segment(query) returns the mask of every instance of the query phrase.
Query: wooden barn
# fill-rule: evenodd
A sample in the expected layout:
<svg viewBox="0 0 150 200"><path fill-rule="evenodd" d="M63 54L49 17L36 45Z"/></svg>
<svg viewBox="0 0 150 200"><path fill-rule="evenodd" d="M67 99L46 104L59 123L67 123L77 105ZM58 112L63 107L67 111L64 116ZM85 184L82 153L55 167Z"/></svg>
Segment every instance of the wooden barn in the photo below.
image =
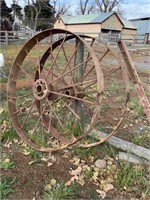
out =
<svg viewBox="0 0 150 200"><path fill-rule="evenodd" d="M116 12L112 12L108 13L94 14L84 15L68 16L60 15L56 21L54 25L54 28L60 28L65 29L72 32L76 33L80 33L89 35L95 37L99 37L100 34L106 33L119 34L117 35L122 34L124 38L133 39L137 29L127 20L123 19L122 20Z"/></svg>

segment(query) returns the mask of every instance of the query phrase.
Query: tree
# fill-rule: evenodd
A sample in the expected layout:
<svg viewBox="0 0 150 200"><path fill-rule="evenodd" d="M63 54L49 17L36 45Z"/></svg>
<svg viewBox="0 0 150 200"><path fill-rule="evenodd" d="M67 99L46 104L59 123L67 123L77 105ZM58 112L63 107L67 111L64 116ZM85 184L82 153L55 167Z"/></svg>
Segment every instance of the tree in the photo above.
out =
<svg viewBox="0 0 150 200"><path fill-rule="evenodd" d="M1 21L0 19L1 23L1 30L5 30L10 31L12 28L13 19L11 14L12 10L11 8L7 7L5 0L0 0L1 14Z"/></svg>
<svg viewBox="0 0 150 200"><path fill-rule="evenodd" d="M79 15L83 15L93 13L95 10L95 4L94 0L80 0L78 5L79 5L76 11L77 14Z"/></svg>
<svg viewBox="0 0 150 200"><path fill-rule="evenodd" d="M55 13L55 18L57 18L60 14L65 15L63 14L70 15L71 15L71 11L69 9L75 4L70 4L70 1L65 0L59 1L61 0L52 0L50 1L53 6Z"/></svg>
<svg viewBox="0 0 150 200"><path fill-rule="evenodd" d="M30 28L34 29L35 30L44 30L44 29L52 27L52 25L54 22L54 10L53 6L49 3L49 0L26 0L27 5L26 5L24 9L26 21L26 24L28 24Z"/></svg>
<svg viewBox="0 0 150 200"><path fill-rule="evenodd" d="M79 0L78 3L79 6L77 7L76 12L79 16L79 14L82 15L93 13L99 12L103 13L110 12L114 10L120 13L121 9L120 10L120 5L123 0Z"/></svg>
<svg viewBox="0 0 150 200"><path fill-rule="evenodd" d="M15 17L18 17L19 20L22 20L23 16L22 12L20 11L22 11L22 7L18 5L18 0L13 0L13 5L12 3L11 8L13 12L13 18L15 21Z"/></svg>
<svg viewBox="0 0 150 200"><path fill-rule="evenodd" d="M122 1L123 0L95 0L96 7L95 5L96 10L100 11L102 13L110 12L114 10L115 8L118 12L120 9L120 5Z"/></svg>

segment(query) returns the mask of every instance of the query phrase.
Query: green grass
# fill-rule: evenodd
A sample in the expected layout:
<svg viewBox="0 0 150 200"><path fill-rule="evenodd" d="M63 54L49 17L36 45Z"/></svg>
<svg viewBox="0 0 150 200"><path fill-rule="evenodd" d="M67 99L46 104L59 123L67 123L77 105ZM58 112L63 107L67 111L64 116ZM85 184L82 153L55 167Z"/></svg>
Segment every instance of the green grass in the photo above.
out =
<svg viewBox="0 0 150 200"><path fill-rule="evenodd" d="M134 110L134 112L133 117L136 118L140 117L145 115L144 112L143 106L142 105L139 100L140 99L133 97L135 98L131 98L129 105L130 110Z"/></svg>
<svg viewBox="0 0 150 200"><path fill-rule="evenodd" d="M34 163L38 163L36 164L41 163L41 159L44 155L45 154L39 151L37 151L28 146L26 146L23 151L24 154L25 152L27 156L28 154L31 158L33 162Z"/></svg>
<svg viewBox="0 0 150 200"><path fill-rule="evenodd" d="M102 198L98 196L97 192L93 189L90 187L89 187L87 191L88 197L89 200L102 200Z"/></svg>
<svg viewBox="0 0 150 200"><path fill-rule="evenodd" d="M117 188L120 189L124 189L126 188L131 190L132 191L137 191L143 193L147 196L150 195L150 186L147 177L147 173L146 169L142 168L141 166L137 166L130 163L126 163L126 165L124 162L120 162L119 165L119 170L117 172L117 178L115 182Z"/></svg>
<svg viewBox="0 0 150 200"><path fill-rule="evenodd" d="M16 179L15 178L11 179L13 178L3 177L1 178L0 187L0 199L7 199L8 195L13 192L13 185Z"/></svg>
<svg viewBox="0 0 150 200"><path fill-rule="evenodd" d="M83 159L88 159L89 157L90 156L95 155L97 151L97 147L87 148L74 147L73 150L73 155L74 155L78 156Z"/></svg>
<svg viewBox="0 0 150 200"><path fill-rule="evenodd" d="M13 169L15 167L15 163L12 161L10 159L6 154L2 154L2 156L0 166L1 169L8 170Z"/></svg>
<svg viewBox="0 0 150 200"><path fill-rule="evenodd" d="M97 146L89 148L86 148L74 147L72 151L73 155L79 156L81 158L87 160L89 160L89 156L93 156L96 158L94 159L100 158L104 158L106 154L107 155L110 157L115 158L116 158L116 156L118 152L118 150L114 147L108 144L104 143L102 144L101 144Z"/></svg>
<svg viewBox="0 0 150 200"><path fill-rule="evenodd" d="M10 118L7 106L6 107L6 102L3 106L3 110L0 115L0 122L2 130L0 137L2 141L10 141L15 138L18 138L18 136L15 130L12 126L10 120Z"/></svg>
<svg viewBox="0 0 150 200"><path fill-rule="evenodd" d="M64 186L66 185L62 182L58 181L59 182L55 182L57 183L55 184L51 186L51 184L48 188L48 184L45 188L45 191L42 193L41 198L41 199L46 200L52 200L73 199L74 195L75 196L77 197L78 189L77 190L78 186L77 184L73 184L69 186Z"/></svg>
<svg viewBox="0 0 150 200"><path fill-rule="evenodd" d="M134 137L132 141L133 143L144 147L150 149L150 134L142 134L144 135L136 136Z"/></svg>

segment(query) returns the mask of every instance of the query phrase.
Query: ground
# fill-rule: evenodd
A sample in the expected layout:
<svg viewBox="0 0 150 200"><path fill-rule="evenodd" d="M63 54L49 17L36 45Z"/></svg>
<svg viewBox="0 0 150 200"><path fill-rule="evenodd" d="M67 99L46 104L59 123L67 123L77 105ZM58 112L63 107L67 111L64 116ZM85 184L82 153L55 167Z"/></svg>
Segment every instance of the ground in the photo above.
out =
<svg viewBox="0 0 150 200"><path fill-rule="evenodd" d="M6 87L7 79L1 78L1 102L2 104L0 109L2 126L1 147L1 198L18 200L23 199L106 199L149 199L150 195L150 167L146 165L132 164L118 160L118 149L117 149L106 143L100 145L95 147L85 149L74 147L52 153L42 153L29 147L23 142L20 140L11 124L6 103ZM130 109L116 135L121 138L150 149L150 131L148 121L134 89L132 91L130 106ZM150 48L146 46L146 49L131 50L131 56L136 65L148 65L150 52ZM10 70L11 65L14 58L21 47L21 45L14 45L2 48L2 52L5 53L6 73ZM116 118L121 114L117 108L112 108L116 110L115 114L110 108L109 113L103 110L104 113L102 123L107 125L103 127L103 131L108 131L111 124L115 125ZM140 71L141 67L139 70L141 80L147 84L149 84L149 76L147 71ZM106 163L104 168L99 168L95 166L95 162L99 159L103 160ZM112 106L118 106L113 104L114 99L106 98L108 104ZM116 83L111 85L111 90L119 89ZM112 64L110 60L108 64ZM20 87L24 83L20 83ZM111 117L115 115L113 119ZM119 77L118 82L120 83Z"/></svg>

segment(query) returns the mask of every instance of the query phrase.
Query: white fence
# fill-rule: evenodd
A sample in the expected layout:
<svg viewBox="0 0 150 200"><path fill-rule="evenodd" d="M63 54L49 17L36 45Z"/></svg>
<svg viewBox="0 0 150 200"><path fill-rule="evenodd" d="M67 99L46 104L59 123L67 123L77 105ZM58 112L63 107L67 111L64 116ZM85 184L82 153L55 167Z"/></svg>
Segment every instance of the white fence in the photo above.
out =
<svg viewBox="0 0 150 200"><path fill-rule="evenodd" d="M6 45L14 43L19 43L24 42L28 40L34 35L37 33L33 31L0 31L0 44L2 45Z"/></svg>
<svg viewBox="0 0 150 200"><path fill-rule="evenodd" d="M131 44L148 44L149 42L149 35L145 34L146 35L138 35L128 34L124 34L118 33L120 34L108 33L78 33L76 34L81 34L88 35L93 37L97 37L102 41L107 43L114 44L120 39L124 40L126 43ZM14 43L20 43L24 42L28 40L32 37L39 32L31 31L0 31L0 44L2 45L6 45Z"/></svg>

